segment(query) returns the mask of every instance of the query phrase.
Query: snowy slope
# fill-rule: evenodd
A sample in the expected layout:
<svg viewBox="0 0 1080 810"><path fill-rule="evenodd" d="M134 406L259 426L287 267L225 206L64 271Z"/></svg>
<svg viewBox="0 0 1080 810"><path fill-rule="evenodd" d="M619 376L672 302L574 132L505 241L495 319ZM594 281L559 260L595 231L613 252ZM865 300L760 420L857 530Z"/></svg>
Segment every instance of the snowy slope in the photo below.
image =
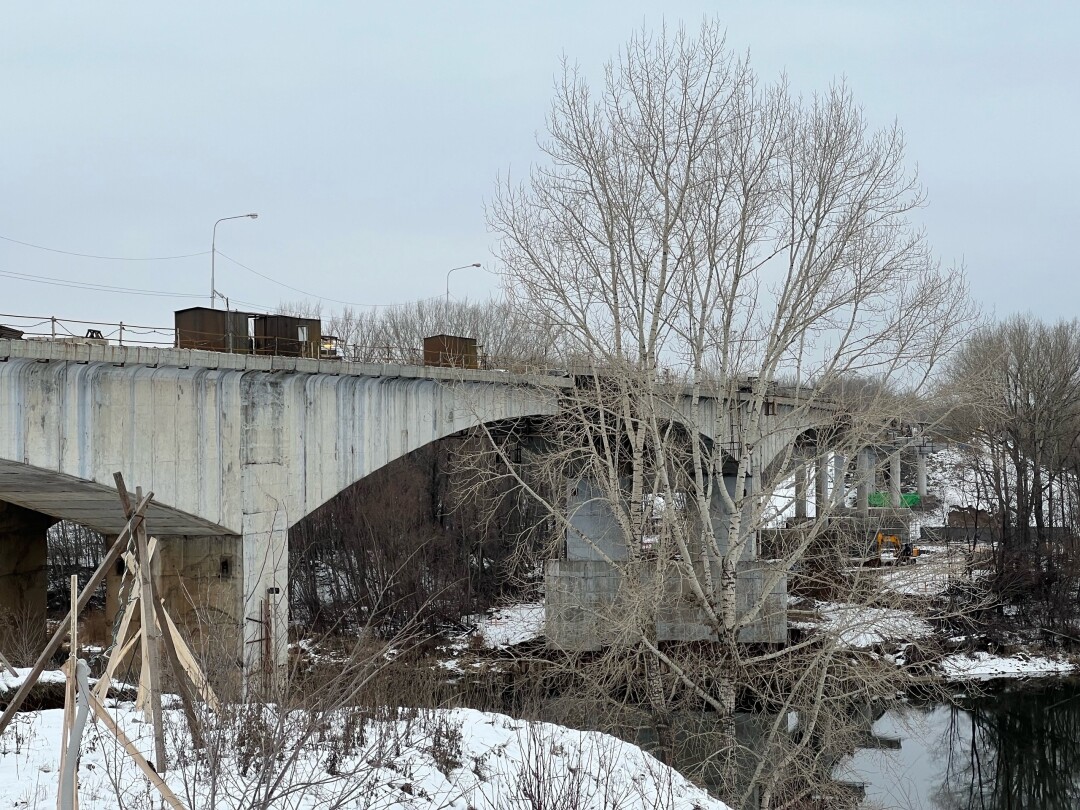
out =
<svg viewBox="0 0 1080 810"><path fill-rule="evenodd" d="M317 734L286 733L272 746L276 755L261 759L256 745L262 727L248 719L224 732L207 735L221 758L217 778L210 776L205 761L194 755L179 711L166 711L170 768L164 777L186 807L231 810L260 806L305 810L324 808L447 810L527 810L534 807L566 807L602 810L730 810L638 747L597 732L580 732L556 725L518 721L503 715L467 710L420 712L394 719L349 724L341 718L321 725ZM62 710L22 713L0 739L0 807L55 808ZM88 727L82 743L79 773L81 810L158 808L162 800L101 725ZM152 750L150 727L125 703L115 713L121 725L146 755Z"/></svg>

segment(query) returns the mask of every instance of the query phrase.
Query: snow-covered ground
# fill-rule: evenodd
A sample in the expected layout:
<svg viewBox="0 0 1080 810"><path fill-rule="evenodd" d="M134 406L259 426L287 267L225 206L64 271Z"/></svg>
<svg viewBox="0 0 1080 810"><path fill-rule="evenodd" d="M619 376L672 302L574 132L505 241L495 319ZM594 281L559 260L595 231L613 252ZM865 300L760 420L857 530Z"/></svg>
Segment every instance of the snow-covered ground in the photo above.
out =
<svg viewBox="0 0 1080 810"><path fill-rule="evenodd" d="M29 668L15 667L16 676L12 676L6 668L0 668L0 692L14 691L20 687L32 670ZM38 679L38 683L47 684L63 684L67 681L65 675L60 670L45 670Z"/></svg>
<svg viewBox="0 0 1080 810"><path fill-rule="evenodd" d="M487 645L494 648L507 647L537 638L544 633L544 602L516 604L500 608L493 609L486 614L477 618L477 630L484 639Z"/></svg>
<svg viewBox="0 0 1080 810"><path fill-rule="evenodd" d="M863 649L889 641L910 641L931 636L934 630L927 622L919 618L911 611L897 609L868 607L859 605L818 601L814 606L821 619L820 630L835 636L839 644L855 649Z"/></svg>
<svg viewBox="0 0 1080 810"><path fill-rule="evenodd" d="M536 807L621 810L730 810L638 747L599 732L581 732L550 724L519 721L503 715L460 709L427 712L400 719L361 722L359 728L340 721L325 723L315 735L287 734L265 759L253 740L266 733L249 720L219 736L208 734L220 757L216 775L211 775L204 760L194 755L180 711L165 712L170 767L163 777L185 807L230 810L268 805L285 810L329 808L428 810L525 810ZM0 740L0 807L55 808L63 710L21 713ZM79 767L81 810L148 810L164 806L159 795L101 724L86 726ZM149 759L153 748L150 728L128 703L114 711L119 724Z"/></svg>
<svg viewBox="0 0 1080 810"><path fill-rule="evenodd" d="M987 652L974 652L969 654L955 654L947 656L941 661L941 668L948 679L956 681L975 680L992 680L1002 678L1014 679L1031 677L1067 675L1077 671L1078 667L1069 661L1037 655L1020 654L1008 657L995 655Z"/></svg>

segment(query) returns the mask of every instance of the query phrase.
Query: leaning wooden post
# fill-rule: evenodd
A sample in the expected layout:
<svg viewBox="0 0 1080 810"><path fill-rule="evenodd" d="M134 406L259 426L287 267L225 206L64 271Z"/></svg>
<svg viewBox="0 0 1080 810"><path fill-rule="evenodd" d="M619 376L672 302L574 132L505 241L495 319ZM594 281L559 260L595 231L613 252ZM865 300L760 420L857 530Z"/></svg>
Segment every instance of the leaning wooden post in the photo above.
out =
<svg viewBox="0 0 1080 810"><path fill-rule="evenodd" d="M159 773L165 773L167 768L165 753L161 704L160 671L160 657L161 631L157 624L153 606L154 599L149 553L144 522L136 528L136 538L140 577L141 599L142 642L148 671L144 674L149 686L150 708L150 718L154 730L155 752L155 767ZM141 501L141 487L136 490L136 498Z"/></svg>
<svg viewBox="0 0 1080 810"><path fill-rule="evenodd" d="M145 510L153 498L153 492L149 492L139 503L130 519L78 598L78 602L61 622L35 663L29 674L0 717L0 735L5 730L35 684L48 663L58 650L67 636L72 613L77 616L86 605L113 565L132 534L134 527L143 523Z"/></svg>

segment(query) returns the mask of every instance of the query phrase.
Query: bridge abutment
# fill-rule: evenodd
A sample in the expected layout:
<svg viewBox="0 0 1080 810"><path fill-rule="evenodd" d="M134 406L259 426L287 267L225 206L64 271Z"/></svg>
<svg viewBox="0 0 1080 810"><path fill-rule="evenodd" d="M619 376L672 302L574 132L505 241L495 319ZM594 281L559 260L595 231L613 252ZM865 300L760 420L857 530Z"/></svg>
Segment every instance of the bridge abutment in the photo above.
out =
<svg viewBox="0 0 1080 810"><path fill-rule="evenodd" d="M0 646L7 657L28 663L43 649L46 638L47 577L47 531L56 518L9 503L0 501Z"/></svg>

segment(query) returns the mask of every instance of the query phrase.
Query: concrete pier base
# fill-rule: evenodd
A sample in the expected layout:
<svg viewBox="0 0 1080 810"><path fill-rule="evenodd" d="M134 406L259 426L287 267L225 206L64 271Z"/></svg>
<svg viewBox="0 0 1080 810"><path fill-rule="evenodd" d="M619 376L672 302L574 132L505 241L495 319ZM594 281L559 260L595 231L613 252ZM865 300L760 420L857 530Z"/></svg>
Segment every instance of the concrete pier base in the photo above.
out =
<svg viewBox="0 0 1080 810"><path fill-rule="evenodd" d="M13 663L27 665L43 650L46 639L47 575L47 531L56 520L46 515L5 502L0 502L0 648Z"/></svg>
<svg viewBox="0 0 1080 810"><path fill-rule="evenodd" d="M237 536L159 537L152 570L156 589L169 615L212 679L221 679L215 686L221 688L238 685L242 662L241 634L244 623L242 592L242 539Z"/></svg>

